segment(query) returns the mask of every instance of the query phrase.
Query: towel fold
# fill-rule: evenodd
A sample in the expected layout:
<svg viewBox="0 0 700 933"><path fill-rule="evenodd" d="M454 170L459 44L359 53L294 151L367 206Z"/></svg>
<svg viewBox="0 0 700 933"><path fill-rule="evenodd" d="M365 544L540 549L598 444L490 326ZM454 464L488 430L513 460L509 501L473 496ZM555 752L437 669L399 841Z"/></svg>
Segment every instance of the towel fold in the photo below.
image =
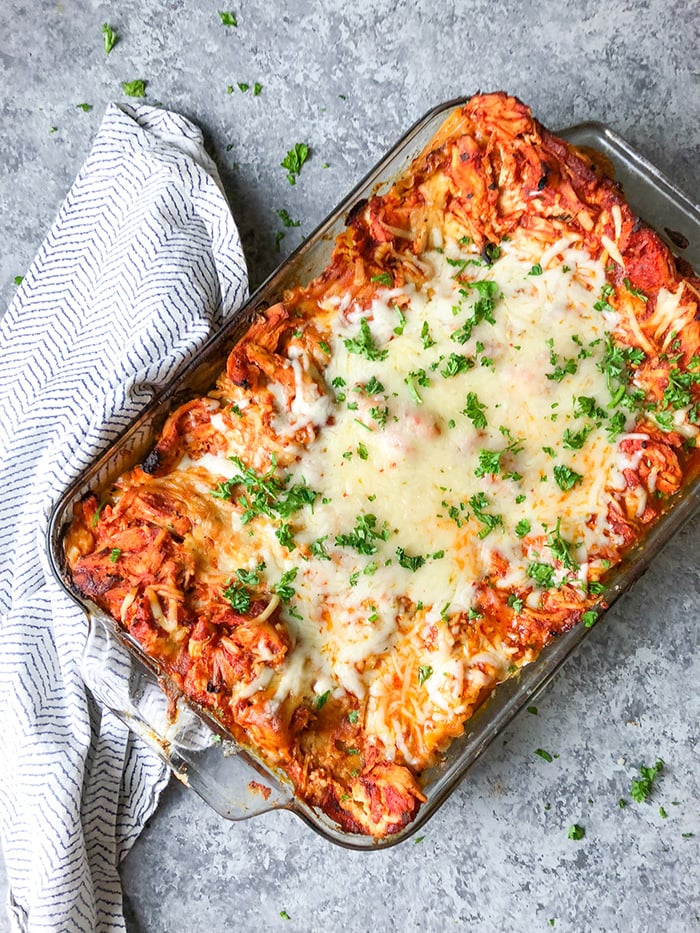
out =
<svg viewBox="0 0 700 933"><path fill-rule="evenodd" d="M100 708L84 687L79 664L88 628L83 614L51 577L43 541L51 508L63 490L115 438L152 396L246 300L247 276L238 233L198 127L176 114L145 106L109 106L92 149L0 326L0 798L0 833L10 886L9 913L14 930L112 931L124 928L118 866L156 805L168 775L160 760L109 711Z"/></svg>

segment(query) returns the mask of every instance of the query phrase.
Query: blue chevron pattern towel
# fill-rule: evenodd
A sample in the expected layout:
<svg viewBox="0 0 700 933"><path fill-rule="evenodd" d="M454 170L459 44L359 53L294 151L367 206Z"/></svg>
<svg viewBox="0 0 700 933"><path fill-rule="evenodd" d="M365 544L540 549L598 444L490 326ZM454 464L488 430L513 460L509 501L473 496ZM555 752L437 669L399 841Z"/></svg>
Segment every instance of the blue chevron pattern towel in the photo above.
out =
<svg viewBox="0 0 700 933"><path fill-rule="evenodd" d="M10 884L9 911L14 930L112 931L124 928L117 866L153 809L168 778L161 763L111 713L98 709L82 683L79 664L87 629L83 614L51 580L42 546L48 515L61 490L116 437L150 397L246 299L247 280L239 236L198 129L179 115L148 107L110 106L92 150L0 326L0 831Z"/></svg>

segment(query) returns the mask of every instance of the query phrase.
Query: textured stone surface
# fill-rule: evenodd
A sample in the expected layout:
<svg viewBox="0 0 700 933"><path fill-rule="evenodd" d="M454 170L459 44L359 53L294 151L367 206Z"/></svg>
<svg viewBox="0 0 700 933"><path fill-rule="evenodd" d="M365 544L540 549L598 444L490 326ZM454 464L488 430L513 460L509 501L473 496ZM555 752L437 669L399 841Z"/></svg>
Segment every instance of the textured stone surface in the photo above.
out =
<svg viewBox="0 0 700 933"><path fill-rule="evenodd" d="M222 27L215 5L186 0L31 3L4 0L0 50L0 308L12 298L13 280L29 264L88 150L107 102L122 99L120 81L144 78L149 99L188 115L204 128L242 232L253 282L260 282L421 114L444 99L503 87L528 102L541 120L553 128L591 119L609 124L693 196L698 188L698 18L695 4L629 0L614 4L471 0L467 2L298 0L293 4L252 0L233 6L240 26ZM178 784L170 787L159 810L122 866L129 931L241 930L545 930L596 930L700 930L700 816L698 615L700 611L699 528L695 520L666 549L653 568L598 626L537 703L538 715L524 713L491 748L422 833L424 840L375 854L354 853L331 847L289 813L271 813L248 823L228 824ZM667 763L651 802L618 808L640 766L660 757ZM293 188L279 164L290 145L305 140L314 152ZM274 249L282 207L302 223ZM109 20L121 40L106 58L100 28ZM575 821L587 830L583 841L568 840L567 829ZM560 756L548 763L534 753L538 747Z"/></svg>

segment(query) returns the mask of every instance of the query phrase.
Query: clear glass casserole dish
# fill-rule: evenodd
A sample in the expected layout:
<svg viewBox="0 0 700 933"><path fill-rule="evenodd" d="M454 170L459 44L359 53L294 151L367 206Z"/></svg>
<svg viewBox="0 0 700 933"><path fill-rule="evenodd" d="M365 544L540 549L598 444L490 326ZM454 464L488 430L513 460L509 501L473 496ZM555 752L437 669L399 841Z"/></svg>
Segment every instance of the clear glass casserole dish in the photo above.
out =
<svg viewBox="0 0 700 933"><path fill-rule="evenodd" d="M198 358L153 401L113 445L61 496L51 516L47 544L51 565L60 583L87 614L90 629L83 660L84 680L94 695L147 741L185 783L195 789L220 815L237 821L277 807L293 810L327 840L354 849L374 849L396 844L416 832L463 779L471 765L520 710L541 691L590 630L580 624L557 638L514 678L500 685L467 723L465 734L453 742L440 764L423 775L425 802L415 820L398 833L380 840L348 833L295 796L289 784L231 741L214 717L189 705L171 685L164 683L155 665L114 621L73 589L63 550L63 534L72 517L73 505L90 489L104 486L142 459L171 408L209 389L233 345L242 336L257 311L279 301L285 289L318 275L327 266L337 234L343 229L348 212L367 195L384 192L422 150L451 112L465 102L459 99L437 107L420 120L317 229L256 292L237 316L207 344ZM700 267L700 214L687 198L613 132L600 124L588 123L562 131L558 134L578 146L597 151L611 164L632 208L693 266ZM694 512L700 492L700 481L696 480L673 498L672 504L644 539L609 576L608 606L638 578L668 540Z"/></svg>

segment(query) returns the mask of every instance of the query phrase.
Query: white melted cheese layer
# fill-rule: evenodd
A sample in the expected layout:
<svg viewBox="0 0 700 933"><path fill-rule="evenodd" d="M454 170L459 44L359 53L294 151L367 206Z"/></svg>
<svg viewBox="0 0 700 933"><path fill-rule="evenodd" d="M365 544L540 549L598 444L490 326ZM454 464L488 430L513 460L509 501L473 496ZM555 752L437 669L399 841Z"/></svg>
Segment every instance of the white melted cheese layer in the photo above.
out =
<svg viewBox="0 0 700 933"><path fill-rule="evenodd" d="M295 567L294 596L282 611L295 643L276 682L275 702L293 696L352 693L360 699L385 689L379 676L383 657L408 637L423 651L416 625L403 634L399 622L407 601L427 608L427 623L473 607L474 586L493 570L495 559L508 566L495 585L537 590L528 602L536 605L540 595L527 570L532 561L554 563L545 538L557 525L580 566L578 579L585 581L588 548L602 538L611 488L620 487L623 459L602 428L575 414L577 397L585 396L604 409L610 397L599 365L615 318L593 310L605 282L604 267L568 239L538 258L529 243L517 238L502 245L502 254L493 266L468 265L466 276L497 282L492 322L481 320L463 344L453 338L474 315L480 292L457 282L455 262L471 257L454 243L421 257L434 269L428 287L381 288L368 311L346 301L340 304L330 343L330 360L325 375L329 396L345 397L333 405L317 400L306 408L318 431L289 477L288 486L302 481L318 493L313 509L306 507L289 518L297 548L288 552L274 537L274 524L263 515L244 527L234 513L233 539L253 533L248 569L265 560L265 577L271 584ZM442 644L438 669L449 672L449 696L457 695L473 659L452 654ZM217 476L231 477L238 471L227 458L208 455L195 462ZM367 320L377 359L350 350L361 335L361 319ZM563 446L564 431L577 432L590 423L591 430L579 450ZM467 411L468 393L475 395L487 425L476 428ZM496 472L478 476L483 451L501 455ZM554 476L557 466L580 476L571 489L562 489ZM375 703L372 728L387 739L397 731L378 716ZM437 678L428 691L438 708L447 702ZM469 368L450 376L453 354L470 359ZM525 521L540 543L524 542L516 532ZM294 431L301 427L302 406L287 414ZM371 529L364 539L357 537L358 521ZM284 411L276 417L284 433ZM270 680L264 671L258 687ZM494 668L506 670L508 658Z"/></svg>

